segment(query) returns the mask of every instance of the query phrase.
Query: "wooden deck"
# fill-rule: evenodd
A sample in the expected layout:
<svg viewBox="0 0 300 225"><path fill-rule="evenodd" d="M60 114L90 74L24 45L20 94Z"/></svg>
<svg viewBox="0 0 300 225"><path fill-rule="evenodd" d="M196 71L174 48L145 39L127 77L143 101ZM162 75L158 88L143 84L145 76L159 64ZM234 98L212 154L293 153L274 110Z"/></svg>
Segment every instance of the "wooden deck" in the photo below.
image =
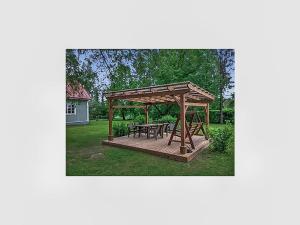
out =
<svg viewBox="0 0 300 225"><path fill-rule="evenodd" d="M140 138L136 136L135 139L132 134L130 137L125 136L119 137L115 137L112 141L104 140L103 144L140 151L171 159L184 162L188 162L192 160L198 153L209 145L209 141L205 140L205 136L192 136L195 145L195 149L192 149L192 153L180 154L180 142L172 142L171 145L168 145L168 141L170 137L169 134L167 138L164 134L164 138L159 137L156 141L154 138L147 139L145 136L140 137ZM181 141L178 137L176 140ZM188 143L187 146L191 146Z"/></svg>

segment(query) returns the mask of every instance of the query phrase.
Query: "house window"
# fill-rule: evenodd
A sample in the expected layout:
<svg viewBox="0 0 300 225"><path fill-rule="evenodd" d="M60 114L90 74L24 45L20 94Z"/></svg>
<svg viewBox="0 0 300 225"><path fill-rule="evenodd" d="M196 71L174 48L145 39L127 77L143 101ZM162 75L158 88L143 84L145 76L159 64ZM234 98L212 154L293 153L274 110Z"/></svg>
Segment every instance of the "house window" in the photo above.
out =
<svg viewBox="0 0 300 225"><path fill-rule="evenodd" d="M75 115L76 113L76 108L74 104L66 104L66 114L69 115Z"/></svg>

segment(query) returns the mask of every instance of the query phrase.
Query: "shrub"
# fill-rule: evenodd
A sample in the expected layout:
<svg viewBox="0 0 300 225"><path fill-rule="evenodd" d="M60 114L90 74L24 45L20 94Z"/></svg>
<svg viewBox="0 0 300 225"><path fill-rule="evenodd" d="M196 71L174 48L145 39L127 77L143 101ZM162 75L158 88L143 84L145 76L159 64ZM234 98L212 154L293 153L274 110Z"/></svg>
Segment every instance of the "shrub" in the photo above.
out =
<svg viewBox="0 0 300 225"><path fill-rule="evenodd" d="M113 120L118 121L124 120L123 119L121 116L117 115L115 116L114 116Z"/></svg>
<svg viewBox="0 0 300 225"><path fill-rule="evenodd" d="M145 115L139 115L135 117L134 122L140 124L144 124L145 122Z"/></svg>
<svg viewBox="0 0 300 225"><path fill-rule="evenodd" d="M234 110L229 108L227 109L225 108L223 112L224 116L224 121L227 121L231 123L234 123Z"/></svg>
<svg viewBox="0 0 300 225"><path fill-rule="evenodd" d="M210 123L219 123L219 114L220 116L219 110L211 110L210 109L209 114Z"/></svg>
<svg viewBox="0 0 300 225"><path fill-rule="evenodd" d="M234 150L234 133L233 131L233 135L231 135L227 142L226 151L229 152L233 152Z"/></svg>
<svg viewBox="0 0 300 225"><path fill-rule="evenodd" d="M230 123L228 123L224 126L226 127L221 128L211 129L209 133L212 140L212 142L211 147L213 151L224 152L228 152L233 150L234 148L234 128L232 124Z"/></svg>
<svg viewBox="0 0 300 225"><path fill-rule="evenodd" d="M125 118L127 119L125 120L133 120L134 119L134 115L130 114L128 116L127 114Z"/></svg>
<svg viewBox="0 0 300 225"><path fill-rule="evenodd" d="M103 119L107 119L108 117L108 112L107 105L105 103L101 103L95 100L93 100L89 102L89 117L91 120L96 119L94 120Z"/></svg>
<svg viewBox="0 0 300 225"><path fill-rule="evenodd" d="M127 126L123 123L114 123L113 126L113 132L115 137L118 137L127 135L127 130L128 132Z"/></svg>
<svg viewBox="0 0 300 225"><path fill-rule="evenodd" d="M163 123L175 123L177 119L174 117L170 115L164 115L166 116L162 116L159 120L158 118L158 122Z"/></svg>
<svg viewBox="0 0 300 225"><path fill-rule="evenodd" d="M226 109L223 109L224 122L229 121L230 123L234 123L234 110L229 108L228 109L224 108ZM210 123L219 123L220 111L218 110L211 110L209 111ZM203 111L200 111L200 115L202 120L205 118L204 113Z"/></svg>

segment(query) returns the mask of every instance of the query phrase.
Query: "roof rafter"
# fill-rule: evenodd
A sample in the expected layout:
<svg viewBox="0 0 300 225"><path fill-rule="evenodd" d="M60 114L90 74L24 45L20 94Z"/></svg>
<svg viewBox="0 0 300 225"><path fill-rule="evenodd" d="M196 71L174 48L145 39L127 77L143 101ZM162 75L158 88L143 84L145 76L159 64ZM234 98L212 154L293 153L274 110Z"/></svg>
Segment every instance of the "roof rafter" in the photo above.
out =
<svg viewBox="0 0 300 225"><path fill-rule="evenodd" d="M113 99L111 100L117 99L121 99L133 102L138 102L146 104L172 103L176 103L176 98L173 96L178 96L182 94L186 94L185 95L186 102L195 103L208 103L214 100L214 95L196 85L191 82L184 82L180 83L176 83L146 87L142 88L121 90L119 91L113 91L104 93L106 98Z"/></svg>

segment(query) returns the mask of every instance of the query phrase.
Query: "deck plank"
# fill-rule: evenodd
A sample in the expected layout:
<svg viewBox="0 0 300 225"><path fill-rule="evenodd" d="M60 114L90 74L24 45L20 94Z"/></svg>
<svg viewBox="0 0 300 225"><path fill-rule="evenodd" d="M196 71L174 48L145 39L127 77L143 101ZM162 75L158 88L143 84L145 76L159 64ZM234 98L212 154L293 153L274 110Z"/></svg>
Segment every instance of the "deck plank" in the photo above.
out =
<svg viewBox="0 0 300 225"><path fill-rule="evenodd" d="M195 156L209 145L209 141L203 136L198 136L194 135L192 138L194 142L195 148L192 153L180 154L180 142L172 142L170 146L167 144L170 136L166 137L164 134L164 138L159 138L156 140L153 138L147 139L146 136L138 137L134 138L132 134L130 137L125 136L119 137L115 137L112 141L104 140L103 144L129 149L140 151L148 153L167 158L173 159L178 161L187 162L191 161ZM173 139L181 140L177 137ZM190 146L189 144L186 146Z"/></svg>

